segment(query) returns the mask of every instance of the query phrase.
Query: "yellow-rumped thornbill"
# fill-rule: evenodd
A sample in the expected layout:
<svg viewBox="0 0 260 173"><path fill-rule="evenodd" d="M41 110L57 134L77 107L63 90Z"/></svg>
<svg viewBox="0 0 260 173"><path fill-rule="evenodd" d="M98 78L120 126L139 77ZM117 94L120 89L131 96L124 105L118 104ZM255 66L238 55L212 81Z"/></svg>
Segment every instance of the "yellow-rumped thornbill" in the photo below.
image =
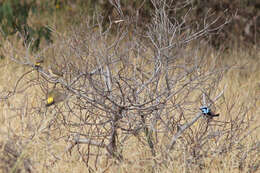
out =
<svg viewBox="0 0 260 173"><path fill-rule="evenodd" d="M37 57L34 65L36 68L40 68L44 61L44 58L42 57Z"/></svg>
<svg viewBox="0 0 260 173"><path fill-rule="evenodd" d="M48 93L47 96L47 102L46 106L48 107L52 105L56 104L65 100L67 96L67 95L56 89L54 89Z"/></svg>

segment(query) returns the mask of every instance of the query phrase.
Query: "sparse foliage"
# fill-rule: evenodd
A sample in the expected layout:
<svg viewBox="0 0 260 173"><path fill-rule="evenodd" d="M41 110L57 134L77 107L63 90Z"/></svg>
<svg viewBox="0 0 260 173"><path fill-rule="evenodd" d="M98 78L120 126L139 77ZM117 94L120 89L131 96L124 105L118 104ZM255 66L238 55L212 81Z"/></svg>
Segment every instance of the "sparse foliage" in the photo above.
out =
<svg viewBox="0 0 260 173"><path fill-rule="evenodd" d="M178 158L183 163L182 167L188 172L192 170L201 170L206 168L206 159L226 154L230 151L236 152L240 169L244 169L243 160L259 151L258 141L252 146L245 146L245 139L252 133L248 129L252 120L248 113L248 108L241 105L240 109L229 105L224 95L224 88L219 89L219 84L227 68L216 66L220 56L213 56L205 47L207 43L200 38L207 37L211 34L217 34L230 20L225 17L224 23L218 24L219 20L223 15L213 19L210 11L203 17L203 26L191 27L195 23L186 23L192 9L188 9L180 19L169 15L173 11L178 11L180 6L173 8L169 5L170 1L161 1L151 0L154 10L152 21L146 25L145 30L139 28L137 23L138 17L129 19L125 16L118 1L110 1L121 17L119 21L110 21L108 28L103 28L103 16L95 15L95 20L85 20L79 28L73 28L71 35L67 36L56 34L61 41L40 53L45 58L43 64L35 66L34 60L28 56L23 57L15 56L17 50L13 50L12 60L33 69L27 73L18 82L11 95L16 94L20 82L26 80L25 76L30 76L27 85L41 88L41 91L47 95L53 88L57 88L66 95L66 99L62 102L45 107L46 99L36 107L31 107L34 116L40 116L44 118L33 131L34 135L46 132L50 145L54 144L57 138L61 138L68 141L67 154L77 150L85 164L92 169L97 169L100 159L105 156L115 159L118 163L133 162L124 152L135 138L143 148L149 150L149 157L153 162L152 170L159 172L162 166L169 170L172 169L172 162ZM201 114L199 107L205 104L213 108L227 106L226 110L233 116L219 120L206 117ZM53 59L48 59L46 53L53 52ZM94 167L89 163L91 158L95 158ZM252 167L256 167L260 164L256 161ZM60 132L58 137L52 132ZM4 99L8 99L11 94L9 93ZM112 33L112 29L117 32Z"/></svg>

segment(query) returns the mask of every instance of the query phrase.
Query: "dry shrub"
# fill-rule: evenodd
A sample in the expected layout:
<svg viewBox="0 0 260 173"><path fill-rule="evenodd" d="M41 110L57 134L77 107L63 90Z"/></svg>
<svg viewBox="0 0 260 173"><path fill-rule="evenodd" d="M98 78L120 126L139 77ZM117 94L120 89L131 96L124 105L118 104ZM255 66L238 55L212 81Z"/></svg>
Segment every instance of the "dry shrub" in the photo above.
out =
<svg viewBox="0 0 260 173"><path fill-rule="evenodd" d="M23 107L16 111L17 115L22 112L21 118L25 124L22 128L27 135L24 140L30 139L32 143L41 143L41 150L34 154L35 160L39 160L45 155L44 160L37 165L49 170L62 161L67 162L64 166L85 164L87 171L100 171L119 170L130 172L129 168L141 172L157 172L177 170L196 171L201 171L209 169L223 169L227 165L233 169L246 170L253 172L258 171L259 159L251 160L259 151L259 140L251 138L253 130L251 125L254 119L250 114L250 107L243 103L237 103L235 98L225 96L225 87L219 87L224 73L231 68L219 66L220 54L213 54L209 48L205 49L208 44L200 40L204 36L217 33L229 21L225 17L222 25L214 26L220 17L213 20L209 12L204 19L204 25L195 30L190 27L193 23L186 23L186 18L190 15L188 10L181 20L168 16L169 11L178 9L167 9L167 1L152 1L155 9L152 22L148 24L146 30L141 30L132 20L122 17L121 21L111 21L109 28L102 28L102 16L97 15L95 20L86 20L77 28L73 28L71 33L67 35L56 33L57 41L52 47L48 47L37 55L14 56L19 52L14 48L8 50L12 60L30 69L19 78L12 92L3 92L3 99L10 100L12 96L21 93L28 97L27 102L23 102ZM63 102L46 107L46 96L53 88L58 89L67 96ZM210 107L214 110L220 110L221 116L217 118L212 118L202 114L199 109L202 105ZM40 95L37 104L29 104L36 94L29 90L37 90ZM43 65L35 65L35 56L43 56ZM120 12L120 6L117 2L113 6ZM225 161L231 156L230 162Z"/></svg>

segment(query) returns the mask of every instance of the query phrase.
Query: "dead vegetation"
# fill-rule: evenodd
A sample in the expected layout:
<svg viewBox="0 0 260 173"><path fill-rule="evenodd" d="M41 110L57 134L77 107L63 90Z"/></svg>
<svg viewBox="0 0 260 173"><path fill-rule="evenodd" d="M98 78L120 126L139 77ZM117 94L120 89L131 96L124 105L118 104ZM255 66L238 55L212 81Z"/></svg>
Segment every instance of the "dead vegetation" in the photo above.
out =
<svg viewBox="0 0 260 173"><path fill-rule="evenodd" d="M10 66L17 64L23 68L23 72L14 72L18 76L8 90L2 88L1 97L3 101L2 126L3 141L11 140L11 144L19 141L18 145L3 144L1 159L7 163L3 170L18 172L36 172L44 170L48 172L110 172L114 171L131 172L169 172L181 170L187 172L200 172L222 170L226 172L233 170L248 172L257 172L259 168L259 140L256 132L259 128L257 115L259 98L248 100L241 97L238 88L232 89L232 83L226 82L235 78L224 77L236 66L223 64L223 52L215 52L207 46L207 42L201 41L202 37L217 33L230 20L225 17L225 22L217 26L214 25L222 16L212 19L210 13L204 18L204 26L196 30L191 30L185 18L189 16L189 11L179 20L169 17L168 12L175 9L167 9L166 1L152 1L155 9L152 22L148 24L145 31L139 29L137 25L122 15L122 19L119 23L111 21L109 28L103 28L102 21L102 16L96 16L94 24L86 20L79 26L66 35L56 32L56 42L35 55L15 47L8 41L3 51L8 55ZM48 93L56 88L67 97L62 102L46 107ZM210 118L203 115L199 109L203 104L220 113L220 118ZM35 58L40 56L45 58L39 65ZM119 4L115 2L114 7L122 14ZM17 136L16 140L12 139Z"/></svg>

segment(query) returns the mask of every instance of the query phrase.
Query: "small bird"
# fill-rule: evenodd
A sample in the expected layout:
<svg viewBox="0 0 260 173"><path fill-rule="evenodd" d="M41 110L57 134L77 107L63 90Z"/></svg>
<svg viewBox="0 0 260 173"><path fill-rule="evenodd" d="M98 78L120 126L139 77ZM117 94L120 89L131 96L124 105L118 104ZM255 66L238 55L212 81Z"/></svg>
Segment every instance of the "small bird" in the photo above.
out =
<svg viewBox="0 0 260 173"><path fill-rule="evenodd" d="M220 116L218 115L220 114L215 114L215 113L211 111L211 109L205 106L201 107L200 109L204 115L206 115L211 118L216 117Z"/></svg>
<svg viewBox="0 0 260 173"><path fill-rule="evenodd" d="M57 89L54 89L48 93L47 96L47 102L46 107L48 107L57 103L64 101L67 97L68 96L64 93L63 93Z"/></svg>
<svg viewBox="0 0 260 173"><path fill-rule="evenodd" d="M43 65L44 59L41 55L40 57L38 57L36 58L34 66L37 68L41 68L42 63Z"/></svg>

